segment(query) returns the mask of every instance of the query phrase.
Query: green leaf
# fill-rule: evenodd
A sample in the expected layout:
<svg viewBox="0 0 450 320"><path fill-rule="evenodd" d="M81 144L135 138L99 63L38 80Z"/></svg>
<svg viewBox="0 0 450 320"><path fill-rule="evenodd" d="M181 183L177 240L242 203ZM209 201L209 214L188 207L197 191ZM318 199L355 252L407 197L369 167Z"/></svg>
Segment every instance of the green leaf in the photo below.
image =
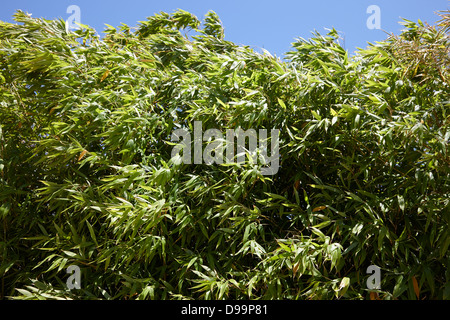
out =
<svg viewBox="0 0 450 320"><path fill-rule="evenodd" d="M92 239L96 245L97 247L98 245L97 241L94 230L91 224L86 220L86 224L89 230L90 235Z"/></svg>
<svg viewBox="0 0 450 320"><path fill-rule="evenodd" d="M396 298L400 296L406 289L407 291L407 286L403 281L403 276L398 276L397 279L396 283L393 290L393 297Z"/></svg>
<svg viewBox="0 0 450 320"><path fill-rule="evenodd" d="M341 281L339 286L338 293L339 297L340 297L344 296L348 289L350 285L350 278L346 277L343 277Z"/></svg>
<svg viewBox="0 0 450 320"><path fill-rule="evenodd" d="M285 111L287 109L285 104L284 101L280 100L282 99L277 98L279 104Z"/></svg>
<svg viewBox="0 0 450 320"><path fill-rule="evenodd" d="M311 110L312 115L313 115L316 120L320 121L322 118L318 113L313 110Z"/></svg>

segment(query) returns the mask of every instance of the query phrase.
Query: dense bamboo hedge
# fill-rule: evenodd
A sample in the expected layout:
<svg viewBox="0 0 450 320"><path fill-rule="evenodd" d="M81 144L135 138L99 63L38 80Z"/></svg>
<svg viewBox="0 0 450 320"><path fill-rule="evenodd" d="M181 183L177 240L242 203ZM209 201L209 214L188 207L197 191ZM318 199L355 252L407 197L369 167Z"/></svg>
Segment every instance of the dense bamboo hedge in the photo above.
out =
<svg viewBox="0 0 450 320"><path fill-rule="evenodd" d="M436 27L404 20L404 32L349 55L339 43L339 34L333 29L327 35L313 34L311 40L297 39L285 61L224 40L223 26L215 13L209 12L203 21L180 9L172 14L161 13L139 23L137 28L108 26L102 38L88 26L67 33L64 21L32 18L19 10L13 17L18 24L0 22L0 255L1 297L19 299L441 299L450 299L449 271L450 163L449 12L444 12ZM194 121L202 121L203 131L210 129L279 129L279 171L273 175L262 175L260 163L186 164L170 157L175 144L170 139L176 128L193 128ZM368 265L381 267L381 288L370 294L366 285ZM69 290L66 284L70 264L81 268L81 288Z"/></svg>

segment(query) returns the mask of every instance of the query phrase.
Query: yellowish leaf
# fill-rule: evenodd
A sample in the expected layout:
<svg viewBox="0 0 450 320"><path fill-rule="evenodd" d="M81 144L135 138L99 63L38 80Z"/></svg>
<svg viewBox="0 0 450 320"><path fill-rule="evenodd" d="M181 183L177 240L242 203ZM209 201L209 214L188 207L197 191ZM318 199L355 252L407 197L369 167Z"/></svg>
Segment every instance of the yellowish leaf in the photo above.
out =
<svg viewBox="0 0 450 320"><path fill-rule="evenodd" d="M293 269L293 275L295 278L299 265L299 263L298 263L294 265L292 271Z"/></svg>
<svg viewBox="0 0 450 320"><path fill-rule="evenodd" d="M311 211L314 212L320 211L326 208L326 206L320 206L315 208Z"/></svg>
<svg viewBox="0 0 450 320"><path fill-rule="evenodd" d="M108 69L103 75L100 81L101 82L110 74L110 70Z"/></svg>
<svg viewBox="0 0 450 320"><path fill-rule="evenodd" d="M413 275L412 279L414 291L417 297L417 299L419 299L420 291L418 284L418 283L415 277Z"/></svg>
<svg viewBox="0 0 450 320"><path fill-rule="evenodd" d="M83 150L78 158L78 162L79 161L86 155L87 151L88 150Z"/></svg>
<svg viewBox="0 0 450 320"><path fill-rule="evenodd" d="M332 108L330 108L331 115L333 116L337 116L339 114Z"/></svg>

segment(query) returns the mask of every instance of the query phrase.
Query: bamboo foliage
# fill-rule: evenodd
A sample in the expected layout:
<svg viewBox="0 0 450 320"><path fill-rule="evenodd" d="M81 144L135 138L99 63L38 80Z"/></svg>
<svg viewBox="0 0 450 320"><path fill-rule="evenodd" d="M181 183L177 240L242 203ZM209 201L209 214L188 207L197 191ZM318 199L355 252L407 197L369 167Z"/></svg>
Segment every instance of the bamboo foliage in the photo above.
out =
<svg viewBox="0 0 450 320"><path fill-rule="evenodd" d="M223 26L215 12L209 12L203 21L181 9L171 14L161 13L140 22L136 28L106 26L103 39L89 26L68 33L62 20L35 19L20 11L13 16L17 24L0 22L0 254L1 296L13 299L371 299L366 283L368 265L378 265L383 271L377 296L382 299L448 299L450 295L448 262L450 203L449 30L448 10L435 27L406 20L403 33L362 49L352 56L339 45L339 35L334 29L325 35L315 33L310 40L296 39L285 61L224 40ZM280 170L273 176L261 175L255 163L186 164L171 158L171 135L177 128L193 128L194 121L201 121L204 129L279 129ZM66 269L70 264L81 267L81 289L68 290Z"/></svg>

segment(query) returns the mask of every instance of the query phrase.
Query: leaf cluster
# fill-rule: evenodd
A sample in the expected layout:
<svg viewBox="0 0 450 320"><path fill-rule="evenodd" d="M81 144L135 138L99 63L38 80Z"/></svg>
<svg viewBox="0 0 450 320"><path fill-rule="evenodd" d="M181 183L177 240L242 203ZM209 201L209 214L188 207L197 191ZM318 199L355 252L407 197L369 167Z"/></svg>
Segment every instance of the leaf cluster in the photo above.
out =
<svg viewBox="0 0 450 320"><path fill-rule="evenodd" d="M383 271L379 299L448 299L450 295L449 277L450 161L448 146L450 136L448 11L435 27L407 21L403 34L361 49L352 57L339 45L339 35L334 29L324 36L316 33L309 40L297 39L285 60L224 40L224 30L216 13L209 12L202 23L193 14L180 10L172 14L158 13L133 28L107 26L103 39L87 25L68 33L62 20L34 19L19 10L14 17L17 24L0 22L0 269L2 298L23 299L371 299L366 286L368 265L378 265ZM203 129L279 129L280 170L273 176L261 176L258 164L247 162L237 164L184 164L171 158L171 135L178 127L193 130L193 121L202 121ZM82 275L81 289L66 290L67 266L79 265ZM197 33L188 38L189 29Z"/></svg>

